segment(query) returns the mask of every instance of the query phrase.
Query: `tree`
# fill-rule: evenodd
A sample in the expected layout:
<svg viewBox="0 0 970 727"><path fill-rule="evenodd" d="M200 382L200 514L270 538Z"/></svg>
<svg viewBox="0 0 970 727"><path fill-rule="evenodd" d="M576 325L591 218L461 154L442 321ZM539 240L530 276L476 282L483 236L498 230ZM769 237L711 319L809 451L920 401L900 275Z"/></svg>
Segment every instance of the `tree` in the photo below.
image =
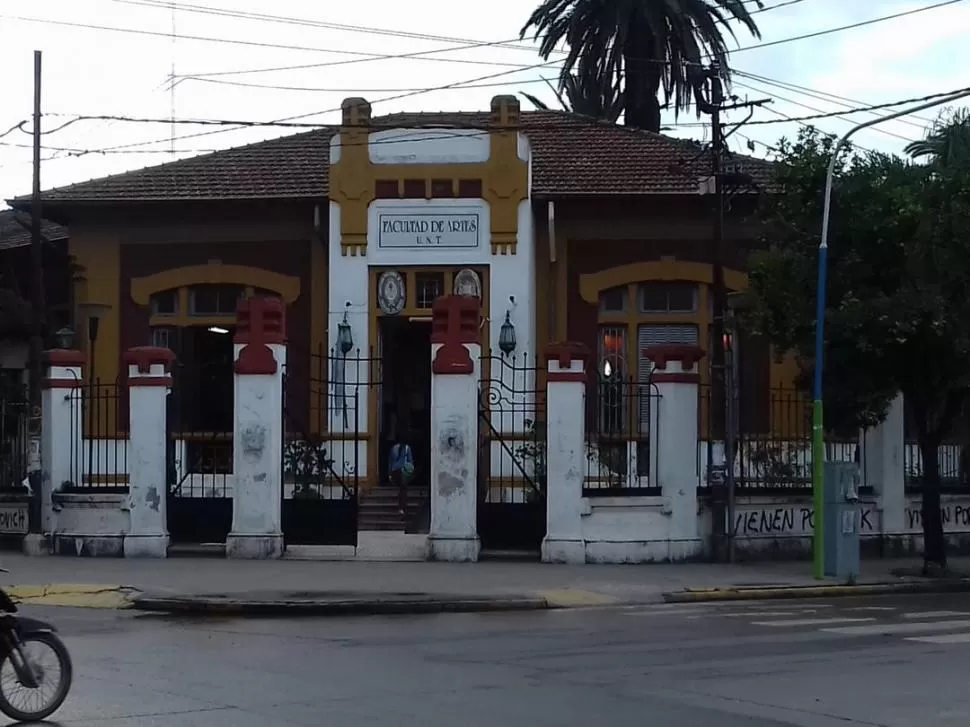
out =
<svg viewBox="0 0 970 727"><path fill-rule="evenodd" d="M623 108L622 97L618 84L600 72L596 66L581 60L576 72L560 77L559 86L554 86L549 80L543 79L555 94L563 110L572 113L596 119L615 123L622 113ZM549 110L548 106L534 95L523 92L522 95L538 109Z"/></svg>
<svg viewBox="0 0 970 727"><path fill-rule="evenodd" d="M720 61L724 80L730 80L725 31L734 39L731 21L740 22L755 38L760 38L760 32L750 10L751 0L666 0L662 3L643 0L542 0L521 30L522 39L532 31L534 39L540 40L539 54L545 61L564 44L569 48L560 75L560 88L564 89L577 68L583 67L601 77L600 87L621 87L625 125L656 132L660 130L660 110L672 101L675 112L687 109L696 95L700 67L715 58ZM762 0L754 0L754 6L763 7ZM658 97L663 91L663 105Z"/></svg>
<svg viewBox="0 0 970 727"><path fill-rule="evenodd" d="M555 87L547 80L564 111L612 123L617 121L622 112L622 99L617 86L603 83L603 78L592 73L582 72L570 75L561 81L561 88ZM538 109L549 110L549 106L531 94L522 91L523 96Z"/></svg>
<svg viewBox="0 0 970 727"><path fill-rule="evenodd" d="M905 148L905 152L913 159L929 158L926 160L934 166L951 167L970 158L970 112L965 108L941 113L924 139L912 142Z"/></svg>
<svg viewBox="0 0 970 727"><path fill-rule="evenodd" d="M826 420L835 428L873 425L884 418L891 398L900 390L911 406L923 465L922 519L925 563L945 567L946 557L941 518L938 449L962 411L970 376L970 301L965 291L970 269L970 169L962 162L945 171L880 154L858 154L847 151L838 162L830 231L828 305L826 310L825 371ZM834 141L808 129L793 143L781 141L778 174L779 192L766 202L763 212L768 231L765 248L753 257L750 284L754 326L782 350L793 351L800 364L806 389L814 368L814 345L817 249L825 171Z"/></svg>

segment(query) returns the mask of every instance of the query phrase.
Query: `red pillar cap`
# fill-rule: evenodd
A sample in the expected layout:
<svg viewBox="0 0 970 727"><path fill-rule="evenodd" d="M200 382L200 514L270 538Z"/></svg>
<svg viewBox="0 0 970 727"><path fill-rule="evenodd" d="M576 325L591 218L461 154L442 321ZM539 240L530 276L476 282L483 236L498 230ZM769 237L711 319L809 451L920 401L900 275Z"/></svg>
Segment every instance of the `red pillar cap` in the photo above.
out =
<svg viewBox="0 0 970 727"><path fill-rule="evenodd" d="M698 346L683 344L661 344L647 347L642 350L643 355L654 364L655 368L659 370L665 370L669 361L680 361L684 368L691 368L705 357L705 351Z"/></svg>
<svg viewBox="0 0 970 727"><path fill-rule="evenodd" d="M82 352L70 349L52 349L44 352L43 356L43 360L48 366L71 367L79 367L84 365L86 361L86 357Z"/></svg>
<svg viewBox="0 0 970 727"><path fill-rule="evenodd" d="M170 372L172 364L177 360L175 354L167 348L147 346L129 348L123 355L122 359L125 367L137 366L139 373L146 374L150 373L152 365L162 365L166 373Z"/></svg>
<svg viewBox="0 0 970 727"><path fill-rule="evenodd" d="M545 359L547 364L551 361L558 361L559 366L564 369L569 368L573 361L581 361L586 367L591 357L591 351L585 344L578 342L572 342L569 341L550 344L546 349L545 354Z"/></svg>

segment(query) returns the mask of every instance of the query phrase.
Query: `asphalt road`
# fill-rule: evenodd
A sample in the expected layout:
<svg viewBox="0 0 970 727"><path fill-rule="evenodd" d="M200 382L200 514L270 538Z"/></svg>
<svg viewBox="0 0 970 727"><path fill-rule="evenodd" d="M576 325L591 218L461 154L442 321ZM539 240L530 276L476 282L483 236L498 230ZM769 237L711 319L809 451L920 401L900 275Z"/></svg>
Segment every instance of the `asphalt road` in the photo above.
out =
<svg viewBox="0 0 970 727"><path fill-rule="evenodd" d="M707 604L528 613L343 619L174 621L127 612L29 608L31 614L56 620L74 657L77 677L71 697L57 716L60 724L73 727L211 727L384 725L390 727L567 726L750 727L878 725L889 727L966 727L970 722L970 594L846 600Z"/></svg>

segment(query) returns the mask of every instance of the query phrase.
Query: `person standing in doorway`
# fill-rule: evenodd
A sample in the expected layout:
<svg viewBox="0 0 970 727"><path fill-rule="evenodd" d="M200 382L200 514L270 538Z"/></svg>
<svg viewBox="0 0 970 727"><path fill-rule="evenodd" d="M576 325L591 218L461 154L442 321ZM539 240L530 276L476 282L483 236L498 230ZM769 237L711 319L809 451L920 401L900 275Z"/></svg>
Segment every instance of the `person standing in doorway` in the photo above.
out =
<svg viewBox="0 0 970 727"><path fill-rule="evenodd" d="M399 512L404 519L407 515L408 493L408 486L414 474L414 468L413 453L406 434L399 434L393 438L389 456L388 469L391 484L398 489L398 498Z"/></svg>

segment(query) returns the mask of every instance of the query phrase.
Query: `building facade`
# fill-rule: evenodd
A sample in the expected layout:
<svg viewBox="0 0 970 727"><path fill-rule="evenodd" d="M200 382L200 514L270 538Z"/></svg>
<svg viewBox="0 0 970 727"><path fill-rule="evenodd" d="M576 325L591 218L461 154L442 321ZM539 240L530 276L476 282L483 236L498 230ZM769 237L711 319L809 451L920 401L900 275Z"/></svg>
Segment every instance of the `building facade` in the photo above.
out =
<svg viewBox="0 0 970 727"><path fill-rule="evenodd" d="M129 397L124 352L144 345L171 349L175 355L167 414L169 532L175 542L223 542L231 529L238 408L233 374L243 330L237 312L242 300L271 297L284 304L286 348L284 406L284 532L289 512L292 545L333 545L356 540L359 530L427 532L432 458L432 307L444 295L463 295L479 301L481 407L478 530L493 548L536 548L545 531L545 465L536 458L545 436L546 353L552 343L571 341L591 350L585 398L587 455L586 490L602 496L658 496L657 403L649 350L670 344L711 351L712 222L704 167L695 144L553 112L522 112L514 96L497 96L486 113L374 115L365 99L347 99L341 125L45 192L45 214L70 227L70 252L84 272L75 318L85 359L80 405L85 440L64 497L95 492L121 502L129 487ZM808 443L807 412L793 386L795 364L742 329L733 346L742 430L753 435ZM739 160L753 187L735 194L725 230L725 281L730 291L745 290L747 255L760 244L758 228L744 217L771 170L756 160ZM706 486L708 463L724 457L705 405L710 375L707 361L698 366L698 487ZM404 504L388 485L390 446L406 440L415 451L416 473ZM344 502L316 513L303 500ZM83 322L93 316L99 321L93 338ZM799 399L797 411L781 399Z"/></svg>

